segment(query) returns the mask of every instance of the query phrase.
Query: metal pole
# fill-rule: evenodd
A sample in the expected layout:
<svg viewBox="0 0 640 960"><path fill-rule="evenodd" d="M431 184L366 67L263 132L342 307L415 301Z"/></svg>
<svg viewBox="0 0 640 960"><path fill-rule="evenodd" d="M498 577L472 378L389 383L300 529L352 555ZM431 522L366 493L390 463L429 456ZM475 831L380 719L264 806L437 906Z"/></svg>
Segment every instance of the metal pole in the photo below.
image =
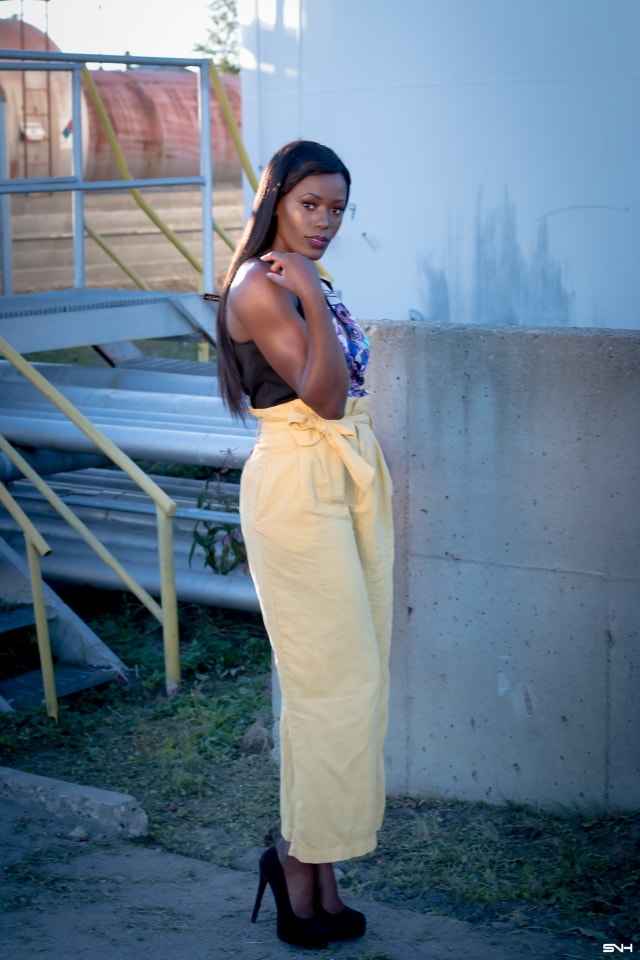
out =
<svg viewBox="0 0 640 960"><path fill-rule="evenodd" d="M81 67L75 66L72 73L72 145L73 173L81 182L83 179L82 120ZM73 245L74 267L74 287L81 288L85 285L84 221L84 192L79 189L73 189Z"/></svg>
<svg viewBox="0 0 640 960"><path fill-rule="evenodd" d="M36 548L27 536L26 545L36 625L36 629L46 706L48 715L57 721L58 717L58 706L54 671L44 594L39 554Z"/></svg>
<svg viewBox="0 0 640 960"><path fill-rule="evenodd" d="M9 295L13 293L12 278L12 265L11 208L10 197L3 193L0 197L0 235L2 278L1 291L3 295ZM8 180L7 140L6 131L6 114L4 94L0 93L0 180Z"/></svg>
<svg viewBox="0 0 640 960"><path fill-rule="evenodd" d="M209 71L203 63L199 71L200 150L200 172L204 182L201 188L202 208L202 259L203 269L202 280L203 288L201 292L214 293L213 208L213 172L211 133L211 96Z"/></svg>
<svg viewBox="0 0 640 960"><path fill-rule="evenodd" d="M158 549L159 553L163 634L164 644L166 694L171 697L179 692L181 679L180 668L179 636L173 531L172 518L157 504Z"/></svg>
<svg viewBox="0 0 640 960"><path fill-rule="evenodd" d="M29 178L28 165L27 117L27 72L23 70L21 74L22 104L22 129L23 177ZM24 49L25 44L24 37L24 30L23 7L21 2L20 31L21 45Z"/></svg>
<svg viewBox="0 0 640 960"><path fill-rule="evenodd" d="M49 160L48 173L49 178L53 176L53 128L52 105L51 76L51 72L46 71L47 107L48 129L48 162ZM45 28L46 46L47 50L51 49L51 41L49 35L48 4L49 0L45 0Z"/></svg>

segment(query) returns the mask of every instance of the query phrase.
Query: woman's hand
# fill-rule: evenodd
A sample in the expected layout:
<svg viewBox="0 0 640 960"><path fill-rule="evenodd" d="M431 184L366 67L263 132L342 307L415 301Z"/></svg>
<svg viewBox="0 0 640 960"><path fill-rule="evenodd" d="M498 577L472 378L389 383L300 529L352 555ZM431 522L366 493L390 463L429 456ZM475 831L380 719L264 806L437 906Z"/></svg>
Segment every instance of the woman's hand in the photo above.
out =
<svg viewBox="0 0 640 960"><path fill-rule="evenodd" d="M281 253L274 250L261 256L260 260L266 264L269 268L266 276L269 280L302 300L310 296L324 296L320 282L318 272L313 262L306 257L298 253Z"/></svg>

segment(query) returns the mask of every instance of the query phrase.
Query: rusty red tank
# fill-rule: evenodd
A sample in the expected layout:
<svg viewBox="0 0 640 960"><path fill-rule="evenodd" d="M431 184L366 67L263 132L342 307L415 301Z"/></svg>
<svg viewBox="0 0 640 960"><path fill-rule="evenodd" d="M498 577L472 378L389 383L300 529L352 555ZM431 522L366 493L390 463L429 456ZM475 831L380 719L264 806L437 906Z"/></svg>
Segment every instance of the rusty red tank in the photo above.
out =
<svg viewBox="0 0 640 960"><path fill-rule="evenodd" d="M69 74L34 71L17 72L0 70L0 95L5 101L5 120L9 173L12 178L66 176L72 172L71 141L65 131L71 117L71 86ZM0 19L0 48L59 51L58 47L41 31L21 19Z"/></svg>
<svg viewBox="0 0 640 960"><path fill-rule="evenodd" d="M199 171L198 79L196 73L186 69L134 69L127 70L95 70L92 75L118 137L132 175L137 178L150 178L197 175ZM10 177L65 176L71 172L71 88L69 74L61 73L0 71L0 92L6 100L6 122ZM83 144L85 180L121 179L112 151L88 97L83 96ZM238 182L240 175L240 163L219 104L212 93L211 116L214 175L217 183ZM0 20L0 47L10 49L59 50L50 38L29 23L14 18ZM241 109L240 82L238 76L222 76L222 82L236 119L240 125Z"/></svg>
<svg viewBox="0 0 640 960"><path fill-rule="evenodd" d="M93 77L132 174L136 178L187 176L197 175L200 170L198 104L198 76L188 69L135 69L123 71L94 71ZM239 176L239 160L218 103L212 93L211 113L212 143L215 180L219 183L237 180ZM86 180L114 179L119 176L111 148L91 104L89 104L90 146L85 169ZM238 76L223 76L222 82L236 119L240 125L240 88Z"/></svg>

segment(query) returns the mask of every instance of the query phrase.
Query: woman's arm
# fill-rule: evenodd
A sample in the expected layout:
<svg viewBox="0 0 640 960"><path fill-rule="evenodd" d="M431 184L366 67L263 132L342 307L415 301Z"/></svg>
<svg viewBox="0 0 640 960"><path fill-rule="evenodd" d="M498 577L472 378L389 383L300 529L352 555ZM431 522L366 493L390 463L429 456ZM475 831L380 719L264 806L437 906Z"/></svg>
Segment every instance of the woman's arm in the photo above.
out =
<svg viewBox="0 0 640 960"><path fill-rule="evenodd" d="M240 342L252 339L269 364L291 387L299 398L325 419L340 419L344 413L349 383L348 369L334 327L315 266L309 259L296 253L284 254L274 251L264 256L265 263L249 262L240 269L232 285L227 302L227 321L231 338ZM304 314L304 320L296 310L296 298L300 300Z"/></svg>

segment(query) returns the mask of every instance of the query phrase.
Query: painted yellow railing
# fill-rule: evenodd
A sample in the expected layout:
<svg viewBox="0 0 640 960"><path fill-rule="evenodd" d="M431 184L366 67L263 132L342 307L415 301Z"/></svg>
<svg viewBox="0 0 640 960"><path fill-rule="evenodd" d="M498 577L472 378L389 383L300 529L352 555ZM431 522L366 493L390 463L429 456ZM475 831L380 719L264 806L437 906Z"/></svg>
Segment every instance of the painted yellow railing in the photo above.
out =
<svg viewBox="0 0 640 960"><path fill-rule="evenodd" d="M30 582L45 700L48 715L57 721L58 717L58 706L44 591L40 561L40 557L48 555L52 550L32 522L12 496L4 484L0 481L0 501L22 530L25 541L30 578ZM10 446L4 438L0 437L4 452Z"/></svg>
<svg viewBox="0 0 640 960"><path fill-rule="evenodd" d="M166 691L171 697L179 690L180 678L178 614L175 578L172 518L178 505L122 451L106 436L59 391L26 361L13 347L0 337L0 353L34 386L72 422L121 470L126 474L155 502L158 528L158 541L161 587L161 605L157 602L132 576L6 440L0 436L0 448L33 485L115 573L120 577L131 592L143 603L162 625L163 630Z"/></svg>

